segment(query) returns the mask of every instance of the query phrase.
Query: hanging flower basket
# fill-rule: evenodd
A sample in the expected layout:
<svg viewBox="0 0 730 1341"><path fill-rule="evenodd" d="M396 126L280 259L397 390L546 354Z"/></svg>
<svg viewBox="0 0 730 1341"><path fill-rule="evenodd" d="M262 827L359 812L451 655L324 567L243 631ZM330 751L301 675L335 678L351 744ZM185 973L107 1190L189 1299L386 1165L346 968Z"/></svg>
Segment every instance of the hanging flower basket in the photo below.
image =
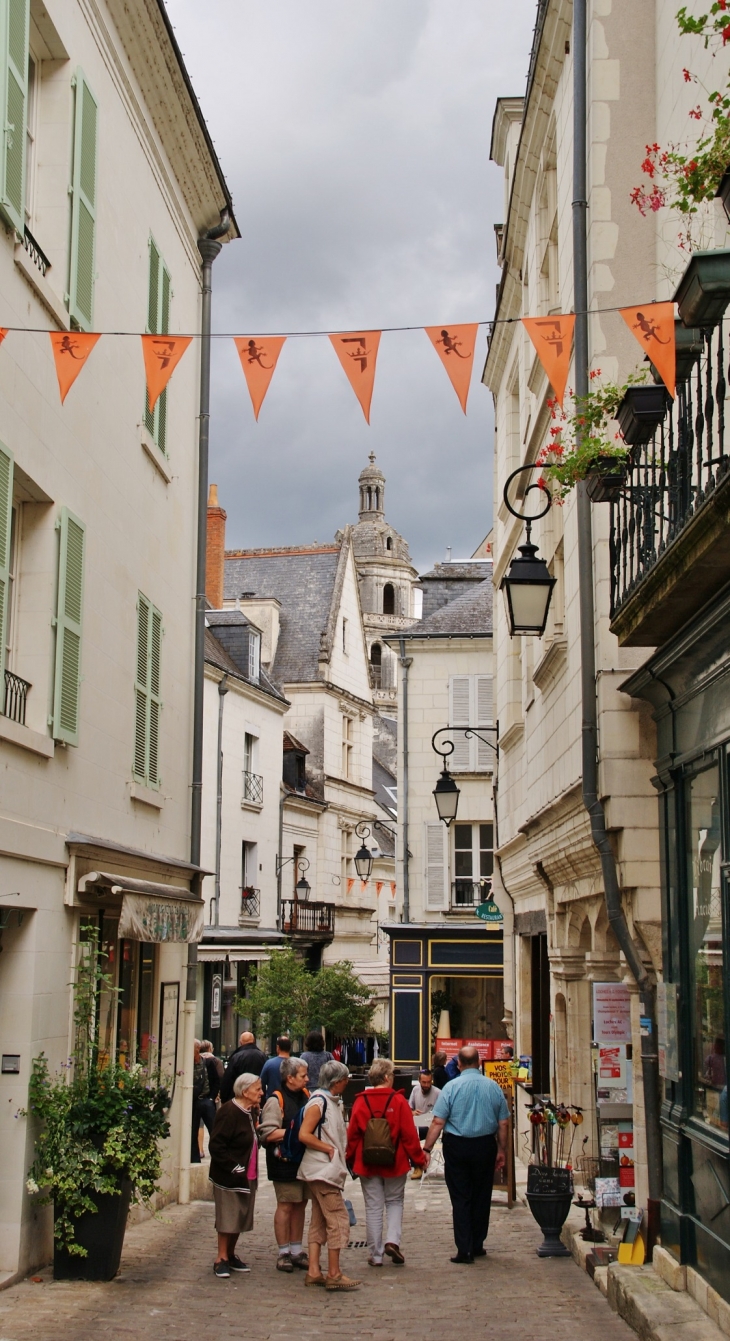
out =
<svg viewBox="0 0 730 1341"><path fill-rule="evenodd" d="M730 166L726 170L718 188L717 197L721 200L726 216L730 222Z"/></svg>
<svg viewBox="0 0 730 1341"><path fill-rule="evenodd" d="M730 300L730 249L718 249L711 251L698 251L693 254L676 291L675 296L682 322L687 327L714 327L721 321Z"/></svg>
<svg viewBox="0 0 730 1341"><path fill-rule="evenodd" d="M655 386L636 386L628 388L616 412L616 418L625 442L629 446L644 445L651 441L657 429L665 417L670 400L668 393L663 385Z"/></svg>
<svg viewBox="0 0 730 1341"><path fill-rule="evenodd" d="M623 463L615 457L602 457L597 459L593 468L586 476L586 491L592 502L597 503L618 501L624 481L625 472Z"/></svg>

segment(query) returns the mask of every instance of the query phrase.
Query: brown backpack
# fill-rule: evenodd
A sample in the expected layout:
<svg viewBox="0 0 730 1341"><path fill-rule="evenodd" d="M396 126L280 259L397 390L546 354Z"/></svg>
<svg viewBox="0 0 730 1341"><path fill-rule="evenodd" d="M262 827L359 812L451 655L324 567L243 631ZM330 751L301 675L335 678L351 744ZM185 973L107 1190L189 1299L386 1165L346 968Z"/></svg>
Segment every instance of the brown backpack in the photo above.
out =
<svg viewBox="0 0 730 1341"><path fill-rule="evenodd" d="M363 1137L362 1156L364 1164L389 1168L394 1165L396 1156L396 1147L393 1140L389 1122L385 1116L378 1117L374 1115L367 1094L363 1092L362 1097L367 1105L371 1115L366 1125Z"/></svg>

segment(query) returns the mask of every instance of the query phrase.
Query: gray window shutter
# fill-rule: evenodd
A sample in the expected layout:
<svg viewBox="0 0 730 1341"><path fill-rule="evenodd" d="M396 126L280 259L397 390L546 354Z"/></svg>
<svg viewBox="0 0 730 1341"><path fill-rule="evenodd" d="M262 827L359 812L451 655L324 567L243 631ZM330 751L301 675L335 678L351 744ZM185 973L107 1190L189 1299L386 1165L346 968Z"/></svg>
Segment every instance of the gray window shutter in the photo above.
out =
<svg viewBox="0 0 730 1341"><path fill-rule="evenodd" d="M2 107L4 119L4 140L0 157L0 208L5 217L22 237L25 226L25 197L29 20L30 0L5 0L0 6L0 68L2 72Z"/></svg>
<svg viewBox="0 0 730 1341"><path fill-rule="evenodd" d="M468 675L452 676L449 683L450 697L450 714L449 725L454 728L472 726L470 719L470 707L471 681ZM454 745L454 752L447 760L447 765L451 771L469 771L471 767L471 741L467 739L463 731L453 730L451 734Z"/></svg>
<svg viewBox="0 0 730 1341"><path fill-rule="evenodd" d="M493 723L493 676L481 675L475 677L476 725L480 727L491 727ZM495 752L489 745L477 740L476 745L476 768L481 771L493 769L495 756ZM496 744L496 733L489 732L488 739L494 739Z"/></svg>
<svg viewBox="0 0 730 1341"><path fill-rule="evenodd" d="M59 522L60 539L57 610L55 623L56 637L52 730L54 739L74 746L78 744L79 724L79 704L85 542L85 526L64 507Z"/></svg>
<svg viewBox="0 0 730 1341"><path fill-rule="evenodd" d="M425 837L426 853L426 908L443 908L445 889L444 830L443 824L441 822L434 824L427 824Z"/></svg>
<svg viewBox="0 0 730 1341"><path fill-rule="evenodd" d="M78 69L75 78L73 169L71 192L71 226L69 304L69 314L75 325L86 331L92 330L95 269L95 244L96 222L98 105L82 71Z"/></svg>
<svg viewBox="0 0 730 1341"><path fill-rule="evenodd" d="M0 711L4 702L4 685L2 681L5 665L9 610L10 572L14 462L11 454L4 447L0 446Z"/></svg>

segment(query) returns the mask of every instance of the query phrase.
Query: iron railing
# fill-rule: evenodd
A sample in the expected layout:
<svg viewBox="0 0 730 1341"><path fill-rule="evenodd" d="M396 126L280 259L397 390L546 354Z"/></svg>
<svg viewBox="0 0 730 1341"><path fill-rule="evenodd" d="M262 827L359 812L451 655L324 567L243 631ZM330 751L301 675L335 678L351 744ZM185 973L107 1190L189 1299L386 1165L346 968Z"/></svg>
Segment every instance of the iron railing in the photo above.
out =
<svg viewBox="0 0 730 1341"><path fill-rule="evenodd" d="M321 937L334 935L335 913L335 905L322 902L306 902L294 899L292 900L282 900L282 931L287 934L314 934Z"/></svg>
<svg viewBox="0 0 730 1341"><path fill-rule="evenodd" d="M258 918L260 915L260 889L249 886L241 888L241 916L247 918Z"/></svg>
<svg viewBox="0 0 730 1341"><path fill-rule="evenodd" d="M263 777L247 771L243 771L243 797L244 801L256 804L263 804Z"/></svg>
<svg viewBox="0 0 730 1341"><path fill-rule="evenodd" d="M721 323L714 329L701 332L701 353L685 380L677 381L676 398L651 442L631 450L619 499L611 504L611 613L613 617L703 505L730 468L725 429L725 405L730 374L726 364L726 334Z"/></svg>
<svg viewBox="0 0 730 1341"><path fill-rule="evenodd" d="M40 246L26 225L24 229L23 244L26 251L35 265L44 277L51 266L51 262L45 255Z"/></svg>
<svg viewBox="0 0 730 1341"><path fill-rule="evenodd" d="M476 881L466 878L456 878L451 887L451 907L453 911L462 908L474 907L488 900L491 896L491 879Z"/></svg>
<svg viewBox="0 0 730 1341"><path fill-rule="evenodd" d="M31 683L5 669L4 674L5 678L4 703L3 712L6 717L20 725L25 725L27 693L32 687Z"/></svg>

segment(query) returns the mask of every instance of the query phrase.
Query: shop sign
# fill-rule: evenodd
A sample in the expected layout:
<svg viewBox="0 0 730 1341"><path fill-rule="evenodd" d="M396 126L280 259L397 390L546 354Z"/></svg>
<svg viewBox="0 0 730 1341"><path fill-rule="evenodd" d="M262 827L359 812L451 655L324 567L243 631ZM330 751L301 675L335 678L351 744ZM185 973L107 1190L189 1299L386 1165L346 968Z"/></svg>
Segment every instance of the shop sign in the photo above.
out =
<svg viewBox="0 0 730 1341"><path fill-rule="evenodd" d="M210 1027L212 1031L220 1028L221 1018L222 976L219 972L212 975L211 992Z"/></svg>
<svg viewBox="0 0 730 1341"><path fill-rule="evenodd" d="M485 1061L483 1068L485 1075L494 1081L500 1086L511 1109L513 1094L513 1072L512 1063L507 1060Z"/></svg>
<svg viewBox="0 0 730 1341"><path fill-rule="evenodd" d="M457 1038L437 1038L435 1042L435 1050L445 1052L449 1060L457 1054L463 1047L474 1047L478 1050L480 1063L492 1060L494 1043L490 1040L465 1039Z"/></svg>
<svg viewBox="0 0 730 1341"><path fill-rule="evenodd" d="M482 920L486 922L503 922L503 915L496 903L491 899L475 907L475 914Z"/></svg>
<svg viewBox="0 0 730 1341"><path fill-rule="evenodd" d="M594 982L593 987L593 1005L594 1041L601 1043L630 1043L632 1039L629 989L625 984L616 982L602 983Z"/></svg>
<svg viewBox="0 0 730 1341"><path fill-rule="evenodd" d="M138 894L124 893L118 933L120 939L131 939L146 943L195 943L202 937L204 910L204 903L150 897Z"/></svg>

